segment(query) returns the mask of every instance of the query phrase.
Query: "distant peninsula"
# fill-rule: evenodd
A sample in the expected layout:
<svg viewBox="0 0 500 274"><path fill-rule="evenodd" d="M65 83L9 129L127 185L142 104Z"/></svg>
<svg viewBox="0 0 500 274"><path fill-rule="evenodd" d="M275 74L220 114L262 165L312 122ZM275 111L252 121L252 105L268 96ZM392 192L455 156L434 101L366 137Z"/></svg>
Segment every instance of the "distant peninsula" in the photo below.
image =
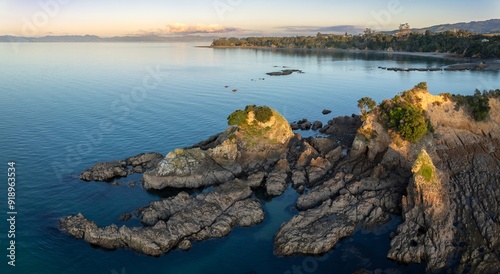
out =
<svg viewBox="0 0 500 274"><path fill-rule="evenodd" d="M437 32L428 29L424 31L411 29L408 24L401 24L399 32L391 33L376 32L367 28L362 34L324 34L319 32L313 36L262 37L256 37L238 38L234 37L217 39L212 42L211 47L271 48L276 49L298 49L321 50L329 49L338 50L370 50L392 52L446 53L455 55L459 57L470 58L496 59L500 58L500 34L481 34L460 29L456 29Z"/></svg>

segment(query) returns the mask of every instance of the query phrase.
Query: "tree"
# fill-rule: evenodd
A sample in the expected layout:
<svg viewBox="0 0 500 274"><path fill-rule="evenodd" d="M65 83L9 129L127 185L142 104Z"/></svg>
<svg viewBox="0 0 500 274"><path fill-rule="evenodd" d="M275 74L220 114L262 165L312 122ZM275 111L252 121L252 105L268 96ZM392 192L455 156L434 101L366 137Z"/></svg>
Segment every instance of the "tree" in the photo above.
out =
<svg viewBox="0 0 500 274"><path fill-rule="evenodd" d="M375 32L370 28L365 28L364 33L365 36L370 36Z"/></svg>
<svg viewBox="0 0 500 274"><path fill-rule="evenodd" d="M402 35L406 35L410 33L410 27L408 23L403 23L405 24L400 24L399 29L399 34Z"/></svg>
<svg viewBox="0 0 500 274"><path fill-rule="evenodd" d="M360 109L362 118L363 120L365 119L368 112L373 111L377 104L376 103L372 98L368 97L364 97L358 100L358 108Z"/></svg>

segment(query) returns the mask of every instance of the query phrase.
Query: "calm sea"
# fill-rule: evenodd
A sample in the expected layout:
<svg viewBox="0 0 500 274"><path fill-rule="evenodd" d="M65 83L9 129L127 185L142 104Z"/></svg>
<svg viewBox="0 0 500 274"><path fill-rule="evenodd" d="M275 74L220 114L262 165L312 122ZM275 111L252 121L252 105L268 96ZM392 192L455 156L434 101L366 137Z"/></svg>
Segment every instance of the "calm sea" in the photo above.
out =
<svg viewBox="0 0 500 274"><path fill-rule="evenodd" d="M148 193L140 187L128 187L126 182L141 179L136 175L119 186L78 180L78 173L97 162L121 159L143 152L156 151L165 154L177 147L187 146L225 129L227 116L234 110L250 104L267 105L279 111L290 121L306 118L325 122L331 117L355 113L358 98L369 96L378 101L410 88L422 81L426 81L432 93L448 92L470 94L476 89L498 88L500 74L492 72L394 72L382 70L376 67L430 67L447 65L450 61L419 57L366 53L316 53L312 52L198 48L193 44L106 43L84 43L0 44L0 188L0 273L291 273L299 267L303 273L350 273L362 268L371 270L393 268L403 273L421 272L423 265L402 266L384 258L389 246L388 234L395 230L400 220L396 218L390 223L376 230L358 230L353 237L342 240L333 251L321 257L278 257L273 255L273 236L281 224L297 213L289 211L298 195L290 189L283 195L272 200L261 200L267 216L262 224L249 228L237 228L226 238L196 243L188 253L176 250L159 258L147 257L128 250L108 251L94 248L59 231L58 220L62 217L80 212L100 225L121 224L117 217L161 198L158 193ZM7 179L8 161L16 161L16 188L15 267L8 266ZM284 67L303 70L303 74L275 77L266 76L266 72L280 70ZM326 108L334 111L325 117L320 112ZM127 224L139 225L138 220L134 219Z"/></svg>

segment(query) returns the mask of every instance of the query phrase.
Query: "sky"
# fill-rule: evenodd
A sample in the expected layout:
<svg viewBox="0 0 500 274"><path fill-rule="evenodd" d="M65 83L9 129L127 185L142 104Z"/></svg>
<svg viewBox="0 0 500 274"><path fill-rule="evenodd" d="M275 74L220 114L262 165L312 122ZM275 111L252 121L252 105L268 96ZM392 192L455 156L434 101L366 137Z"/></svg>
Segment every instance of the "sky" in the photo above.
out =
<svg viewBox="0 0 500 274"><path fill-rule="evenodd" d="M159 35L181 35L190 34L228 36L277 35L297 35L321 33L358 33L368 27L374 30L393 30L398 28L400 23L407 23L414 29L438 24L477 21L500 18L500 1L496 0L439 0L358 0L354 1L310 0L180 0L37 0L0 0L0 35L10 35L35 37L49 35L97 35L105 37L114 36L154 34Z"/></svg>

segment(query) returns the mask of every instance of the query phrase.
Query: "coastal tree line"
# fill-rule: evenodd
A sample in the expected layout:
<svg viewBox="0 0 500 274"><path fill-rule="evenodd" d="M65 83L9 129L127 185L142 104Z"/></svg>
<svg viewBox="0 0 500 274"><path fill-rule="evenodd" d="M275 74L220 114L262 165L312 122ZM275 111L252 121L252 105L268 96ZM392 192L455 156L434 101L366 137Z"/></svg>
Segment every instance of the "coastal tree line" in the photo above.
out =
<svg viewBox="0 0 500 274"><path fill-rule="evenodd" d="M451 53L460 55L466 57L489 58L500 58L500 35L487 35L471 33L464 30L434 33L429 30L423 33L404 31L395 34L375 33L368 28L362 34L356 35L351 35L346 33L343 35L318 33L314 36L267 37L227 38L222 38L214 40L212 44L213 47L257 47L280 48L315 49L346 49L369 50L394 51L421 52L430 52Z"/></svg>

